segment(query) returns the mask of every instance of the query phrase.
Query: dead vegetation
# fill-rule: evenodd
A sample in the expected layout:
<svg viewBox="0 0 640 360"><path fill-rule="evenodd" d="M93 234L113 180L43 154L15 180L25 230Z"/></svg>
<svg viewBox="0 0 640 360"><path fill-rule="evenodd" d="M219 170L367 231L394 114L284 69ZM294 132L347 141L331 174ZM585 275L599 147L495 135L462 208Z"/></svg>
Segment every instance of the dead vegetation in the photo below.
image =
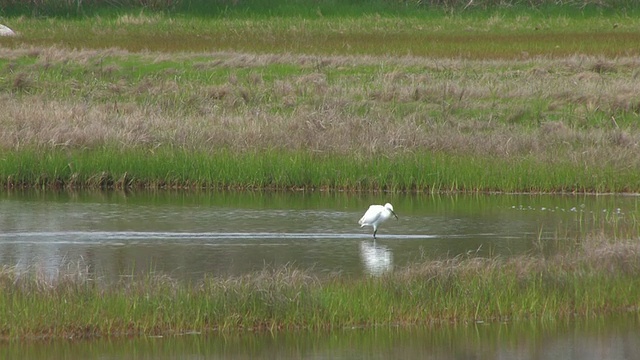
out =
<svg viewBox="0 0 640 360"><path fill-rule="evenodd" d="M640 86L636 79L640 61L636 58L605 59L600 57L574 56L568 58L482 61L411 57L268 55L232 53L184 54L133 54L119 50L73 50L52 47L9 50L2 52L6 63L0 70L2 82L0 124L0 147L6 150L25 148L87 148L115 145L125 147L154 147L167 145L181 148L214 151L222 148L242 151L271 148L365 155L424 151L506 157L532 156L551 161L559 157L577 162L617 164L639 168L640 130L638 126Z"/></svg>

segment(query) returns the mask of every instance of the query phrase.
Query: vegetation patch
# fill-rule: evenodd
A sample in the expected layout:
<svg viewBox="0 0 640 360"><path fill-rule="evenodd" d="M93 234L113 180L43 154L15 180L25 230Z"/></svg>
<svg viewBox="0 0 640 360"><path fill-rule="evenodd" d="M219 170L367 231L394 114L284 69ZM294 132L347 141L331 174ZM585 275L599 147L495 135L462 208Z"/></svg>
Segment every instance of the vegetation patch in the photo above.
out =
<svg viewBox="0 0 640 360"><path fill-rule="evenodd" d="M640 42L636 2L622 1L505 1L397 2L393 1L313 2L217 1L207 13L200 1L139 2L40 2L31 4L39 16L25 16L24 2L0 1L9 23L20 35L1 39L0 74L0 184L4 187L66 188L175 187L453 191L632 192L640 191L638 68L638 50L627 45Z"/></svg>
<svg viewBox="0 0 640 360"><path fill-rule="evenodd" d="M0 115L0 184L4 187L130 187L295 188L417 190L583 192L638 192L640 180L638 109L637 57L610 58L579 55L556 59L487 60L443 59L415 57L332 56L232 53L198 53L192 54L136 53L120 50L75 50L53 47L6 50L0 64L0 94L4 110Z"/></svg>
<svg viewBox="0 0 640 360"><path fill-rule="evenodd" d="M46 274L35 269L25 271L7 267L0 270L0 335L5 339L78 338L181 334L191 332L226 332L335 329L356 327L438 324L500 321L516 322L534 319L543 322L560 321L577 317L586 318L639 311L640 248L636 239L610 241L595 235L576 243L561 245L566 249L552 256L529 255L510 258L465 256L441 260L421 262L379 277L353 278L337 275L318 276L291 266L269 269L238 277L210 278L191 283L178 282L163 274L151 274L135 277L124 275L116 283L106 283L79 264L69 266L67 270L54 274Z"/></svg>
<svg viewBox="0 0 640 360"><path fill-rule="evenodd" d="M631 11L638 9L637 3L632 0L568 0L564 1L550 0L424 0L418 1L396 0L316 0L312 1L306 0L216 0L212 1L202 0L86 0L82 1L70 0L29 0L25 1L15 0L0 0L0 11L13 15L54 16L64 16L71 17L89 15L103 15L119 11L123 12L141 10L176 13L200 16L237 17L301 16L310 17L326 16L341 17L368 14L377 14L413 16L432 13L483 12L499 9L503 11L517 13L528 10L549 11L564 13L585 12L612 12L616 10Z"/></svg>
<svg viewBox="0 0 640 360"><path fill-rule="evenodd" d="M154 149L135 149L122 150L111 148L88 151L66 151L56 150L45 152L28 150L9 153L2 156L0 164L0 185L6 189L36 188L41 189L152 189L285 190L410 191L432 192L445 191L488 192L534 192L581 193L634 192L639 181L637 172L616 173L610 164L585 168L583 164L576 164L555 160L544 162L529 156L515 160L421 152L374 157L327 154L311 154L301 151L228 152L203 153L163 147Z"/></svg>

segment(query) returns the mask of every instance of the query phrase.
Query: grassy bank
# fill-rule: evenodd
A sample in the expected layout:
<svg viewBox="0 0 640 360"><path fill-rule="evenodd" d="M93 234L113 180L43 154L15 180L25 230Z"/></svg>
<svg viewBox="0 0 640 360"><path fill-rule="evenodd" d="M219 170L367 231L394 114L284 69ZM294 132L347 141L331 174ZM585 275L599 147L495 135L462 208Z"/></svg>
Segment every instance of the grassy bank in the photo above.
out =
<svg viewBox="0 0 640 360"><path fill-rule="evenodd" d="M526 256L511 258L459 258L419 263L381 277L354 279L338 276L318 277L292 267L270 269L240 277L210 278L191 284L179 283L166 276L151 274L138 279L125 276L116 284L103 284L97 276L78 266L53 276L30 272L25 274L10 268L0 270L0 334L4 339L63 337L127 336L173 334L188 332L228 332L291 329L332 329L348 327L505 321L514 322L533 319L545 322L638 311L640 293L640 248L635 240L608 241L599 236L593 236L551 257Z"/></svg>
<svg viewBox="0 0 640 360"><path fill-rule="evenodd" d="M43 189L137 189L148 188L181 189L257 189L288 190L292 189L366 191L376 190L397 191L534 192L553 192L624 193L637 191L635 184L640 183L640 175L636 172L620 172L606 164L598 168L558 161L543 162L531 156L514 160L467 156L458 156L441 153L422 153L372 157L353 157L345 155L327 155L283 151L233 153L228 151L207 153L161 148L153 150L148 149L73 151L50 151L45 153L33 151L19 151L3 155L0 165L0 186L6 189L34 188Z"/></svg>

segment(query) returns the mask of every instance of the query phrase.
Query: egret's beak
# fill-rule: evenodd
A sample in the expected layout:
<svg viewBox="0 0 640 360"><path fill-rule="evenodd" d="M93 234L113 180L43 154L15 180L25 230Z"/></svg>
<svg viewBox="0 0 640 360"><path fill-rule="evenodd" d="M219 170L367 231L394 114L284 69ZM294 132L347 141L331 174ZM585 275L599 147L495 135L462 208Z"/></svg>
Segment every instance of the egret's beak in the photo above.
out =
<svg viewBox="0 0 640 360"><path fill-rule="evenodd" d="M396 219L397 221L398 219L398 217L394 211L391 211L394 216Z"/></svg>

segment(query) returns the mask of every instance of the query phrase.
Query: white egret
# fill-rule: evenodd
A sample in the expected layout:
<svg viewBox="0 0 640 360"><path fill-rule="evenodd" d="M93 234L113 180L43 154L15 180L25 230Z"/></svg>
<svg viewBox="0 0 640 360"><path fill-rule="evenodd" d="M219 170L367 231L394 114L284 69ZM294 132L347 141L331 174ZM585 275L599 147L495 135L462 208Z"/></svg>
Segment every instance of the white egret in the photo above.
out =
<svg viewBox="0 0 640 360"><path fill-rule="evenodd" d="M377 229L380 224L388 219L393 215L397 220L398 218L393 209L393 207L390 203L386 203L384 206L380 205L371 205L365 213L363 217L358 222L362 227L367 226L372 226L374 231L373 234L374 240L376 237Z"/></svg>
<svg viewBox="0 0 640 360"><path fill-rule="evenodd" d="M6 26L2 24L0 24L0 36L16 36L16 34L13 30Z"/></svg>

